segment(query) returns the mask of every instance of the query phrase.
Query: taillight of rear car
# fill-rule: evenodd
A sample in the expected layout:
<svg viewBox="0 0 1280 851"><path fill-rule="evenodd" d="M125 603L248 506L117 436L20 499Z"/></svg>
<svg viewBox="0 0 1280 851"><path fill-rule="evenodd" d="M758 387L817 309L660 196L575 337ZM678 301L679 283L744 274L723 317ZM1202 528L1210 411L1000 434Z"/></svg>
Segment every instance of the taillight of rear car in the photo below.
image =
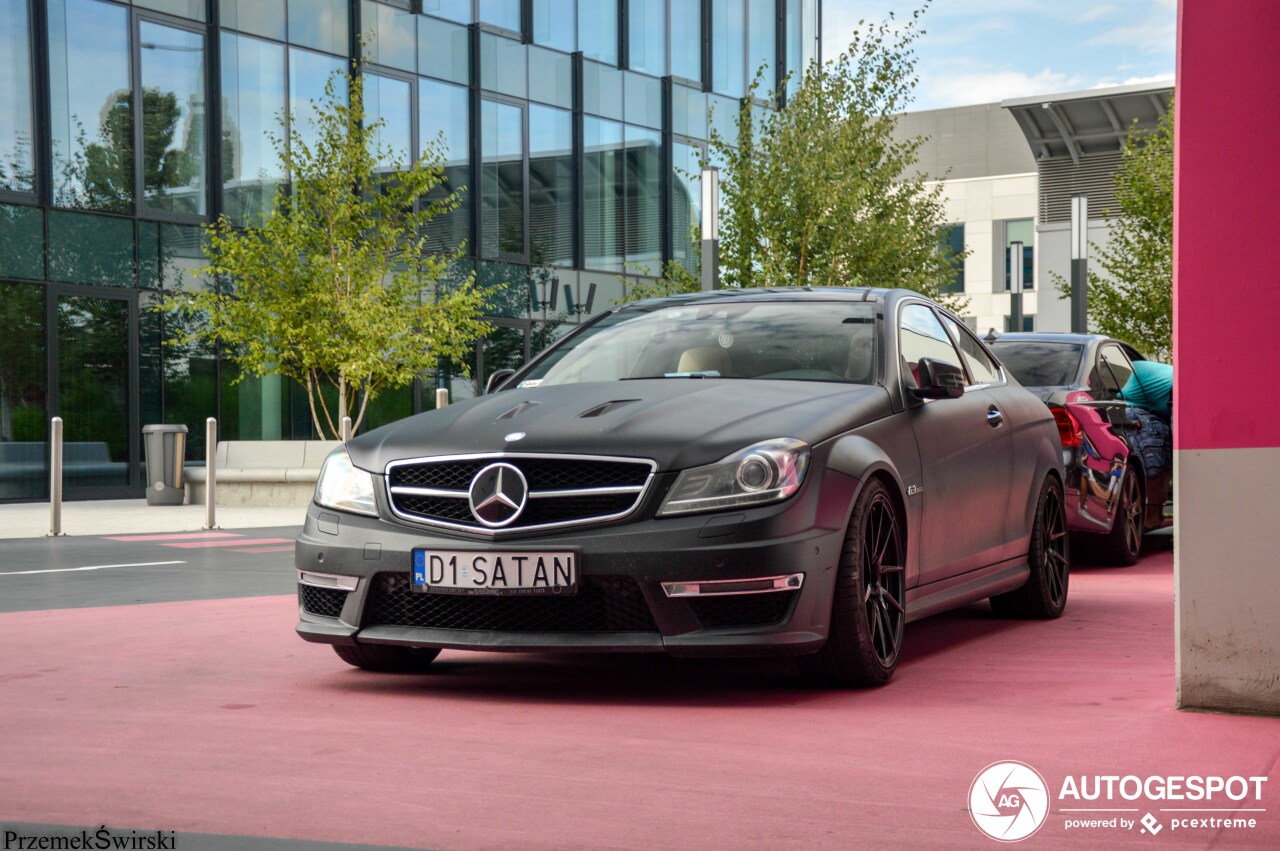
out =
<svg viewBox="0 0 1280 851"><path fill-rule="evenodd" d="M1082 428L1079 422L1065 407L1049 406L1059 431L1061 446L1066 447L1080 447L1083 442L1083 435Z"/></svg>

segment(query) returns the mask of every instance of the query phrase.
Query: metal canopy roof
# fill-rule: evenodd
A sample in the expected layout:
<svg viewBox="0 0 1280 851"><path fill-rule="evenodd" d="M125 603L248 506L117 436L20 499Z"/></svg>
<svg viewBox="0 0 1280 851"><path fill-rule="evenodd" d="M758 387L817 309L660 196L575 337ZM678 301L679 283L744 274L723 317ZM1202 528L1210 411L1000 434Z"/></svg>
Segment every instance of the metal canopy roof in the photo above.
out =
<svg viewBox="0 0 1280 851"><path fill-rule="evenodd" d="M1001 106L1010 111L1025 135L1037 160L1069 156L1076 165L1084 154L1118 152L1131 128L1151 129L1168 110L1173 96L1173 80L1165 82L1114 87L1001 101Z"/></svg>

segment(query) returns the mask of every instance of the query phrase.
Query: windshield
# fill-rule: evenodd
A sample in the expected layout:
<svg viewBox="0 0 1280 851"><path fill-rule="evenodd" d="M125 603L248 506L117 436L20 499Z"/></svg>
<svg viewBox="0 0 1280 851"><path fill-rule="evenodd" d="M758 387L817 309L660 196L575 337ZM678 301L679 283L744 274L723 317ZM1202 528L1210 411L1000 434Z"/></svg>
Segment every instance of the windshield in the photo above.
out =
<svg viewBox="0 0 1280 851"><path fill-rule="evenodd" d="M1083 348L1081 344L1031 341L1014 341L1004 342L996 341L991 347L999 359L1020 384L1027 387L1041 387L1070 385L1074 382L1078 374Z"/></svg>
<svg viewBox="0 0 1280 851"><path fill-rule="evenodd" d="M874 319L874 304L837 302L762 302L754 301L670 306L624 310L608 316L555 349L520 380L520 387L651 378L687 379L716 378L874 383L878 332Z"/></svg>

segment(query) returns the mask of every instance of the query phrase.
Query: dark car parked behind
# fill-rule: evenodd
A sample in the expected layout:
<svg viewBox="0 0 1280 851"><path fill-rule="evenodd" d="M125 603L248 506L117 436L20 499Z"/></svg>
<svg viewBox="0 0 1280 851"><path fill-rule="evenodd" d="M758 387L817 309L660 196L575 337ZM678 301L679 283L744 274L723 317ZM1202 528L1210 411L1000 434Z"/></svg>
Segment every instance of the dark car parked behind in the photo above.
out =
<svg viewBox="0 0 1280 851"><path fill-rule="evenodd" d="M1132 565L1138 558L1144 533L1164 525L1164 506L1170 495L1172 479L1172 431L1166 417L1130 403L1122 397L1137 362L1145 360L1134 348L1118 340L1100 335L1049 333L1007 333L989 343L994 353L1021 384L1039 396L1050 408L1059 426L1067 479L1068 527L1107 562L1119 565Z"/></svg>

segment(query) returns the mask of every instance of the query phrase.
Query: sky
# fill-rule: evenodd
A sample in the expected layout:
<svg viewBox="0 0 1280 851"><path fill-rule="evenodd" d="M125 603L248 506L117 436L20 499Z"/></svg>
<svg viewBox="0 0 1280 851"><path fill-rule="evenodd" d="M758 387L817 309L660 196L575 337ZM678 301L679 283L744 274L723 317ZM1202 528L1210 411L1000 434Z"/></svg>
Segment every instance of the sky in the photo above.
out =
<svg viewBox="0 0 1280 851"><path fill-rule="evenodd" d="M1170 80L1174 78L1177 0L935 0L922 18L925 34L916 44L920 80L911 111L1000 101L1004 99L1080 90L1102 86ZM823 59L833 58L848 46L849 36L860 19L882 21L893 11L900 20L922 5L925 0L823 0Z"/></svg>

